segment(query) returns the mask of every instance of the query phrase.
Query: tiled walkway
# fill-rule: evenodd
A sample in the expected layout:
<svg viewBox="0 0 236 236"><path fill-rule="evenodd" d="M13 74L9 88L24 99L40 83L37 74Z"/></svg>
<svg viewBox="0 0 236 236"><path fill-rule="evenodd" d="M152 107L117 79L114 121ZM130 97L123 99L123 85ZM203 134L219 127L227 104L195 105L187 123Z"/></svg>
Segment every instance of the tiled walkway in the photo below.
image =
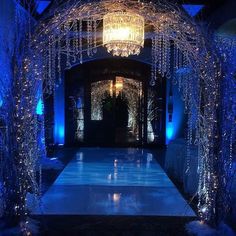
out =
<svg viewBox="0 0 236 236"><path fill-rule="evenodd" d="M157 216L195 216L195 214L155 159L150 151L145 149L107 148L83 148L78 150L73 159L66 167L42 198L42 208L35 210L34 214L57 215L116 215Z"/></svg>

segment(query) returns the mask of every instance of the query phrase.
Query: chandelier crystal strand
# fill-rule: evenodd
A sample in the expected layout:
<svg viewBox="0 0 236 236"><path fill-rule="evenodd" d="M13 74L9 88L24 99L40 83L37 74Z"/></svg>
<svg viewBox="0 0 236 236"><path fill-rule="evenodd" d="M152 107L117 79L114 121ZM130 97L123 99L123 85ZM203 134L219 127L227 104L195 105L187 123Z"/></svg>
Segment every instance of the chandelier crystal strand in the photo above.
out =
<svg viewBox="0 0 236 236"><path fill-rule="evenodd" d="M124 12L113 12L106 14L103 18L103 43L106 47L108 52L113 54L115 56L127 57L130 55L139 55L142 47L144 47L144 18L136 13L123 11Z"/></svg>

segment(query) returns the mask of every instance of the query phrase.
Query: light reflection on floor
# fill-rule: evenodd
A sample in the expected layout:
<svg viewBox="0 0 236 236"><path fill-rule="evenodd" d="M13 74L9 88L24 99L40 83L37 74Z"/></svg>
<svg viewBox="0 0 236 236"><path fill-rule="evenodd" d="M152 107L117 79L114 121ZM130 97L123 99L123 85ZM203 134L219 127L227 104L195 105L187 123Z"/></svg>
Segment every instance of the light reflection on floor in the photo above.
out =
<svg viewBox="0 0 236 236"><path fill-rule="evenodd" d="M36 214L61 215L140 215L173 216L195 216L195 214L186 202L155 159L152 153L147 150L138 149L81 148L76 154L73 160L65 168L54 183L42 198L42 208L33 212Z"/></svg>

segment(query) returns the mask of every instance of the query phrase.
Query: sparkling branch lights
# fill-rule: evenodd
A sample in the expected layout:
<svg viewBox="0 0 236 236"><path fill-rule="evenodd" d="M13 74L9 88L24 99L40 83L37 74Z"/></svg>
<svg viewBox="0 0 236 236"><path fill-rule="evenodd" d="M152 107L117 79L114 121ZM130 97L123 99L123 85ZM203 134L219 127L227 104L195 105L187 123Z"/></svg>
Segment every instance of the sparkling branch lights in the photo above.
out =
<svg viewBox="0 0 236 236"><path fill-rule="evenodd" d="M106 14L103 18L103 44L107 47L108 52L112 52L113 55L116 56L128 57L130 55L140 55L140 50L144 45L144 18L141 16L131 12L113 12Z"/></svg>
<svg viewBox="0 0 236 236"><path fill-rule="evenodd" d="M14 126L17 135L13 137L14 155L4 160L9 160L8 171L11 164L16 168L15 174L20 183L20 191L15 190L16 183L8 185L8 192L16 192L20 200L17 204L9 199L7 200L18 215L24 215L26 210L25 203L26 192L33 188L35 195L37 191L35 165L39 156L44 153L45 147L40 148L41 141L35 132L39 127L37 118L34 114L38 99L36 95L43 81L45 85L44 92L53 93L56 85L61 82L61 72L77 63L81 63L95 54L98 47L102 45L97 36L98 24L105 18L104 30L106 26L106 17L110 17L109 13L131 12L135 17L143 16L146 23L154 29L152 40L152 59L151 84L155 84L158 74L168 79L172 77L173 84L177 84L182 92L182 97L185 102L185 108L188 115L188 146L194 143L198 146L198 170L199 176L198 203L198 213L201 220L215 226L227 213L219 210L229 205L224 183L230 183L230 177L227 173L229 167L232 163L231 159L226 160L227 152L221 145L230 142L228 146L232 151L232 140L235 134L229 133L229 128L225 127L226 134L222 132L220 125L219 110L223 104L220 104L222 72L221 63L212 44L212 39L206 38L197 24L175 5L164 0L160 0L156 3L144 3L140 1L126 0L105 0L84 4L80 1L70 0L59 6L54 5L44 18L38 24L27 45L21 73L15 69L17 85L14 91L15 110L14 115L15 119ZM140 24L138 36L132 36L137 42L133 44L138 47L132 48L130 44L121 45L122 50L118 50L114 45L118 43L112 31L108 36L104 35L104 43L113 54L127 56L131 54L137 54L143 45L143 19L139 18ZM178 76L173 76L173 71L184 68L190 68L191 73L182 73ZM190 155L188 152L186 174L188 174L189 166ZM126 33L121 37L127 40ZM197 121L192 123L194 115ZM107 22L112 23L111 17ZM130 17L123 13L123 17ZM115 29L120 30L117 26Z"/></svg>

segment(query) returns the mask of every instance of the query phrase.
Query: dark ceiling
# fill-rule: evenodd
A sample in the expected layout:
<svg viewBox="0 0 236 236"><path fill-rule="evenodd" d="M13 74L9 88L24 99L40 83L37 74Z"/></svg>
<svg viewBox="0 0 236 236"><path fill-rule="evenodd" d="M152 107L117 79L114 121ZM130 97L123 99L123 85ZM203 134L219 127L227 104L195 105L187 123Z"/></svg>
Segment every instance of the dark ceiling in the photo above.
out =
<svg viewBox="0 0 236 236"><path fill-rule="evenodd" d="M178 4L185 4L200 5L204 5L203 9L197 14L196 19L201 20L207 20L208 17L218 8L224 5L227 1L228 0L168 0L174 2ZM37 18L44 14L43 13L47 11L47 10L51 5L56 3L57 4L65 3L65 0L48 0L44 1L36 0L21 0L22 5L25 5L30 2L31 6L31 11L33 15ZM154 2L159 0L152 0ZM47 2L46 6L45 2Z"/></svg>

